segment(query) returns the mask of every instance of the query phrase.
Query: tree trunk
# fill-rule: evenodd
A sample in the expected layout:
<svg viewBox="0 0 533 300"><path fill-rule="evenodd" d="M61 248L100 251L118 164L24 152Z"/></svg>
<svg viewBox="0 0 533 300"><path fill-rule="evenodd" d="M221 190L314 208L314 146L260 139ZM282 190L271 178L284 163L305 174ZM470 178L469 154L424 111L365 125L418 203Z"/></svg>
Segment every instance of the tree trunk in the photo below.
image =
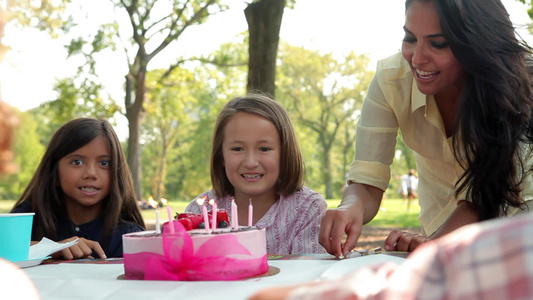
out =
<svg viewBox="0 0 533 300"><path fill-rule="evenodd" d="M248 5L244 12L248 24L249 32L249 64L247 88L249 92L258 90L270 94L273 98L275 94L275 81L277 53L281 23L286 0L261 0Z"/></svg>
<svg viewBox="0 0 533 300"><path fill-rule="evenodd" d="M162 147L162 151L161 156L159 159L159 173L157 176L156 191L156 195L157 199L161 199L164 187L163 183L166 176L166 162L168 149L169 147L168 142L163 136Z"/></svg>
<svg viewBox="0 0 533 300"><path fill-rule="evenodd" d="M126 115L129 124L128 153L128 163L131 170L135 193L138 200L142 199L142 177L141 158L140 131L143 119L143 105L145 93L145 85L146 67L139 69L138 74L135 75L134 88L135 86L135 101L132 103L128 103L128 91L126 94Z"/></svg>
<svg viewBox="0 0 533 300"><path fill-rule="evenodd" d="M343 156L343 169L342 167L343 175L343 186L345 183L346 175L353 159L353 157L349 157L348 154L354 146L354 142L355 138L351 136L350 131L355 130L356 129L349 127L353 124L349 122L346 122L345 130L344 135Z"/></svg>
<svg viewBox="0 0 533 300"><path fill-rule="evenodd" d="M331 148L324 145L323 151L324 149L324 151L322 159L323 177L323 178L325 185L325 198L328 199L333 199L332 177L331 172L332 172L331 165L330 150Z"/></svg>

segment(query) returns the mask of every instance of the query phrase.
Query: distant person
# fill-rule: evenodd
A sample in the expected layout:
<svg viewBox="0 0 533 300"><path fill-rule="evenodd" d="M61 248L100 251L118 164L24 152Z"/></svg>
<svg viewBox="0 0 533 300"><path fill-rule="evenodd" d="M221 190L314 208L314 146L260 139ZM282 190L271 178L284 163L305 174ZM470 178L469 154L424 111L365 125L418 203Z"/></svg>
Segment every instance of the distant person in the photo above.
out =
<svg viewBox="0 0 533 300"><path fill-rule="evenodd" d="M12 213L35 212L32 234L32 241L36 242L45 237L58 242L67 242L78 237L79 243L54 255L65 259L122 257L122 234L144 230L145 225L137 206L131 175L119 140L111 125L107 121L88 118L79 118L71 121L62 126L53 136L40 163L29 184L13 208Z"/></svg>
<svg viewBox="0 0 533 300"><path fill-rule="evenodd" d="M292 123L285 109L273 99L261 94L250 94L229 101L219 114L214 131L210 166L213 189L200 195L216 200L218 208L227 210L231 217L231 202L233 198L238 208L238 220L240 225L247 225L249 204L251 199L253 206L253 226L266 229L267 254L326 253L318 241L320 220L327 208L327 203L321 195L303 185L304 173L304 163ZM188 212L201 213L201 208L194 199L185 210Z"/></svg>
<svg viewBox="0 0 533 300"><path fill-rule="evenodd" d="M418 197L417 190L418 183L418 179L415 174L417 173L414 169L410 169L409 172L401 177L401 187L402 195L404 200L407 204L407 211L409 212L410 210L411 202Z"/></svg>
<svg viewBox="0 0 533 300"><path fill-rule="evenodd" d="M412 251L421 243L441 236L467 224L528 211L527 202L533 200L533 177L531 173L533 133L532 111L533 101L531 80L526 61L532 51L523 41L518 40L508 14L500 0L406 0L404 35L401 52L380 61L363 104L357 131L355 158L349 171L348 184L339 208L328 211L322 221L320 241L329 253L339 256L346 254L355 246L363 225L373 219L379 209L383 193L389 185L390 167L393 161L398 128L406 145L414 151L419 181L418 190L421 212L419 218L423 234L419 235L398 231L391 232L384 245L385 250ZM346 242L342 244L343 234L347 234Z"/></svg>

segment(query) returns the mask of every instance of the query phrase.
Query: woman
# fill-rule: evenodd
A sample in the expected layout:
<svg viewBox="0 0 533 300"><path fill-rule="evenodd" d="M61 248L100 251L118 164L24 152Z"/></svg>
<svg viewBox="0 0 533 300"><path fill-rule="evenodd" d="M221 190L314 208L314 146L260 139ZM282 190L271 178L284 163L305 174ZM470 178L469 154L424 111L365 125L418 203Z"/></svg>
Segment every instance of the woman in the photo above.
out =
<svg viewBox="0 0 533 300"><path fill-rule="evenodd" d="M346 254L355 246L363 224L371 220L378 211L383 193L388 185L398 127L402 132L405 143L414 151L419 175L418 191L421 208L420 219L423 235L416 235L398 231L391 232L384 245L387 250L411 251L426 240L439 237L466 224L507 215L527 210L526 202L533 199L530 153L533 136L531 84L526 61L531 49L517 39L507 12L499 0L406 0L405 36L401 52L379 62L377 72L369 88L357 130L356 154L348 175L348 185L339 208L328 211L322 221L320 243L332 254L338 256ZM345 232L348 236L346 242L340 245Z"/></svg>

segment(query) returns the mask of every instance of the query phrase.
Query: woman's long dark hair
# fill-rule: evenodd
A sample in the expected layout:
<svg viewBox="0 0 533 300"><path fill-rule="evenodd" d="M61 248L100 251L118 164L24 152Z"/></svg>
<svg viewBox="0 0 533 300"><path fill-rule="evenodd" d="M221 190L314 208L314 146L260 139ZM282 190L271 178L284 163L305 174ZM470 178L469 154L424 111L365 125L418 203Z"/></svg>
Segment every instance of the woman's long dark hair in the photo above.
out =
<svg viewBox="0 0 533 300"><path fill-rule="evenodd" d="M471 200L481 220L493 218L505 215L509 207L518 207L525 208L525 203L520 195L521 190L520 186L525 176L531 176L530 171L525 164L526 155L530 155L530 150L533 139L532 104L531 82L526 61L531 54L531 48L515 36L515 30L503 5L499 0L431 0L435 3L440 19L441 29L454 55L465 71L467 79L461 95L459 107L456 117L456 132L453 139L456 158L466 170L457 183L456 195L466 190L466 197Z"/></svg>
<svg viewBox="0 0 533 300"><path fill-rule="evenodd" d="M71 121L62 126L52 137L40 163L30 182L13 208L20 206L23 202L27 202L35 214L32 235L32 240L40 240L44 237L54 240L58 238L56 225L58 220L67 216L64 200L63 192L59 184L58 162L62 158L87 144L100 135L104 136L110 148L110 193L104 200L103 214L104 222L104 244L114 227L120 222L129 222L137 224L144 228L144 222L137 206L131 175L119 140L111 125L107 121L88 118L80 118Z"/></svg>

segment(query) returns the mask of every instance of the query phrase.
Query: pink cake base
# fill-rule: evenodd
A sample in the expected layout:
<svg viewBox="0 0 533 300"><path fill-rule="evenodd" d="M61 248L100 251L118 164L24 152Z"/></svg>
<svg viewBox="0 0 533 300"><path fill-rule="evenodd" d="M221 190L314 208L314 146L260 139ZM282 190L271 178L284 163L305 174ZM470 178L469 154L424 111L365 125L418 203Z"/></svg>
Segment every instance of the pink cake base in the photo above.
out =
<svg viewBox="0 0 533 300"><path fill-rule="evenodd" d="M153 231L147 231L127 234L123 236L125 279L147 280L236 280L261 275L268 271L265 229L252 229L244 227L236 231L228 229L219 229L216 233L206 234L204 230L194 230L187 232L180 223L175 222L177 231L172 235L166 228L164 234L157 234Z"/></svg>

